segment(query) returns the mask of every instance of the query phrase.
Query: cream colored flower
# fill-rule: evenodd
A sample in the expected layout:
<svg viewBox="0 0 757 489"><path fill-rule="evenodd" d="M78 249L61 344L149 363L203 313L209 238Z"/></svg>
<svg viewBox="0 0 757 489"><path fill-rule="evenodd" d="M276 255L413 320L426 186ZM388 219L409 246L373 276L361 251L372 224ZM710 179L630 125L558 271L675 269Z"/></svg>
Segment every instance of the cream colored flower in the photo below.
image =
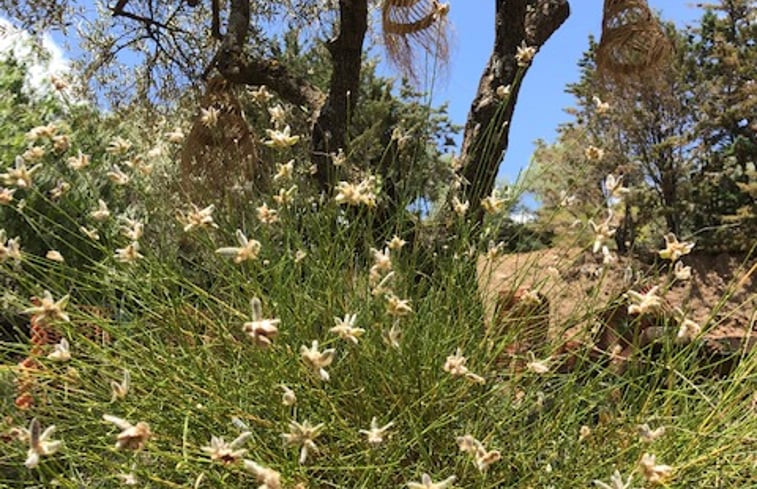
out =
<svg viewBox="0 0 757 489"><path fill-rule="evenodd" d="M563 190L560 193L560 198L559 207L570 207L577 202L577 196L570 194L569 195L567 191Z"/></svg>
<svg viewBox="0 0 757 489"><path fill-rule="evenodd" d="M370 429L366 430L363 429L359 430L359 433L366 435L368 443L373 445L377 445L383 443L386 433L394 424L394 422L390 422L382 427L378 427L378 422L376 417L373 417L371 421L371 425Z"/></svg>
<svg viewBox="0 0 757 489"><path fill-rule="evenodd" d="M409 299L401 299L392 293L387 295L387 313L392 316L398 317L402 317L407 315L413 312Z"/></svg>
<svg viewBox="0 0 757 489"><path fill-rule="evenodd" d="M63 153L70 148L70 140L69 136L64 134L65 135L57 135L52 138L53 146L54 151L59 154Z"/></svg>
<svg viewBox="0 0 757 489"><path fill-rule="evenodd" d="M529 354L531 361L526 364L526 368L531 371L537 374L544 374L550 372L549 362L550 358L543 360L536 360L534 356L533 352L529 352Z"/></svg>
<svg viewBox="0 0 757 489"><path fill-rule="evenodd" d="M287 189L280 188L278 194L273 196L273 200L279 205L285 208L294 202L294 197L296 194L298 189L297 185L293 185Z"/></svg>
<svg viewBox="0 0 757 489"><path fill-rule="evenodd" d="M196 204L190 204L191 208L189 212L183 213L180 217L180 221L184 224L183 231L185 232L189 232L193 230L207 227L218 228L217 224L214 222L212 214L214 210L214 204L201 209Z"/></svg>
<svg viewBox="0 0 757 489"><path fill-rule="evenodd" d="M664 426L660 426L653 431L647 423L637 426L637 430L641 441L648 443L654 442L659 438L663 436L666 430Z"/></svg>
<svg viewBox="0 0 757 489"><path fill-rule="evenodd" d="M279 103L275 106L267 109L270 116L270 119L274 126L275 127L279 127L285 124L286 120L286 112L283 107Z"/></svg>
<svg viewBox="0 0 757 489"><path fill-rule="evenodd" d="M673 470L673 467L666 465L661 465L656 463L656 456L648 453L644 453L640 462L640 466L642 474L647 481L653 484L662 484L669 477Z"/></svg>
<svg viewBox="0 0 757 489"><path fill-rule="evenodd" d="M46 154L45 148L38 146L32 146L25 151L21 156L25 161L30 162L35 162L43 159Z"/></svg>
<svg viewBox="0 0 757 489"><path fill-rule="evenodd" d="M264 319L262 313L262 305L260 299L253 297L250 302L252 313L252 321L243 323L243 330L252 340L255 345L265 348L272 345L273 341L279 332L277 327L280 323L280 319Z"/></svg>
<svg viewBox="0 0 757 489"><path fill-rule="evenodd" d="M7 188L3 187L0 187L0 205L6 205L10 204L13 200L16 189Z"/></svg>
<svg viewBox="0 0 757 489"><path fill-rule="evenodd" d="M677 261L674 266L673 272L676 279L683 281L689 280L692 275L692 270L690 266L684 266L683 262Z"/></svg>
<svg viewBox="0 0 757 489"><path fill-rule="evenodd" d="M397 320L392 325L389 331L384 335L384 342L393 348L398 349L402 346L400 344L401 338L402 340L403 333Z"/></svg>
<svg viewBox="0 0 757 489"><path fill-rule="evenodd" d="M111 215L110 211L106 202L101 199L98 199L98 208L90 212L90 216L96 221L101 222L107 220Z"/></svg>
<svg viewBox="0 0 757 489"><path fill-rule="evenodd" d="M629 290L626 295L633 303L628 306L628 314L639 315L646 314L655 312L661 308L663 299L656 294L660 286L653 286L650 290L643 294Z"/></svg>
<svg viewBox="0 0 757 489"><path fill-rule="evenodd" d="M277 165L277 171L273 178L273 181L276 182L280 180L291 180L293 176L294 172L294 166L295 160L291 159L286 163Z"/></svg>
<svg viewBox="0 0 757 489"><path fill-rule="evenodd" d="M135 425L123 419L110 415L103 415L103 420L117 426L121 431L117 436L115 448L119 450L121 449L138 450L142 449L152 435L149 425L144 422L139 422Z"/></svg>
<svg viewBox="0 0 757 489"><path fill-rule="evenodd" d="M213 128L217 125L220 113L220 111L216 108L211 106L207 108L201 108L200 117L200 121L205 127L209 128Z"/></svg>
<svg viewBox="0 0 757 489"><path fill-rule="evenodd" d="M387 247L391 250L395 251L399 251L402 248L408 243L395 234L391 240L386 242Z"/></svg>
<svg viewBox="0 0 757 489"><path fill-rule="evenodd" d="M299 249L301 250L297 250L294 256L294 262L297 263L301 262L303 260L307 257L307 252L304 252L306 251Z"/></svg>
<svg viewBox="0 0 757 489"><path fill-rule="evenodd" d="M228 443L221 437L212 436L210 445L201 447L202 450L210 455L211 460L220 462L224 464L231 464L237 462L246 454L248 450L240 448L252 435L250 431L245 431L236 438L232 442Z"/></svg>
<svg viewBox="0 0 757 489"><path fill-rule="evenodd" d="M335 349L328 349L323 351L319 351L319 343L317 340L313 340L310 349L304 345L300 347L300 353L303 359L310 368L318 374L323 381L328 381L330 377L329 373L324 369L329 366L330 366L334 359L335 355Z"/></svg>
<svg viewBox="0 0 757 489"><path fill-rule="evenodd" d="M456 479L456 476L452 476L442 481L435 483L428 474L424 473L421 478L421 482L411 482L407 483L408 489L446 489L452 486L452 485Z"/></svg>
<svg viewBox="0 0 757 489"><path fill-rule="evenodd" d="M466 436L456 438L460 450L473 456L477 467L480 472L486 472L490 466L500 460L501 460L501 452L497 450L488 451L481 442L470 435L464 435Z"/></svg>
<svg viewBox="0 0 757 489"><path fill-rule="evenodd" d="M299 135L291 136L291 129L288 124L283 131L268 129L266 129L266 133L269 139L263 141L263 144L269 147L282 149L293 146L299 141L300 137Z"/></svg>
<svg viewBox="0 0 757 489"><path fill-rule="evenodd" d="M111 402L118 400L123 400L128 394L130 390L131 384L131 379L129 370L124 370L122 382L111 381L110 383L112 395Z"/></svg>
<svg viewBox="0 0 757 489"><path fill-rule="evenodd" d="M586 425L582 425L579 430L579 437L578 439L580 443L591 436L592 431L590 427Z"/></svg>
<svg viewBox="0 0 757 489"><path fill-rule="evenodd" d="M631 191L628 188L623 186L623 175L616 177L612 174L608 174L605 179L604 183L605 189L609 197L616 199L621 199Z"/></svg>
<svg viewBox="0 0 757 489"><path fill-rule="evenodd" d="M176 127L165 135L167 140L171 143L177 144L183 142L185 135L180 127Z"/></svg>
<svg viewBox="0 0 757 489"><path fill-rule="evenodd" d="M609 103L605 102L602 101L599 97L595 96L593 96L593 102L595 106L597 114L602 115L608 112L611 108Z"/></svg>
<svg viewBox="0 0 757 489"><path fill-rule="evenodd" d="M69 301L70 296L66 295L57 301L54 300L49 290L44 290L42 298L38 299L37 304L24 310L22 314L27 314L35 316L38 321L45 322L60 320L58 321L69 322L71 317L64 311Z"/></svg>
<svg viewBox="0 0 757 489"><path fill-rule="evenodd" d="M57 182L56 186L50 190L50 195L52 200L58 200L70 189L71 185L67 182L61 180Z"/></svg>
<svg viewBox="0 0 757 489"><path fill-rule="evenodd" d="M507 200L499 197L498 189L495 189L490 196L489 196L481 200L481 206L487 214L495 214L502 211Z"/></svg>
<svg viewBox="0 0 757 489"><path fill-rule="evenodd" d="M137 171L141 174L147 176L151 175L155 165L146 163L144 157L140 155L137 155L132 158L123 162L128 167Z"/></svg>
<svg viewBox="0 0 757 489"><path fill-rule="evenodd" d="M610 479L610 485L598 480L594 480L593 482L598 488L603 489L632 489L632 483L633 475L629 475L625 482L619 472L616 469Z"/></svg>
<svg viewBox="0 0 757 489"><path fill-rule="evenodd" d="M301 424L296 421L290 421L289 426L290 432L281 435L287 445L301 446L299 461L300 464L304 464L310 452L317 453L319 451L314 441L321 433L325 426L324 424L312 425L306 420Z"/></svg>
<svg viewBox="0 0 757 489"><path fill-rule="evenodd" d="M516 61L520 67L525 67L529 65L533 59L536 53L536 47L526 45L524 40L521 45L517 47L516 54Z"/></svg>
<svg viewBox="0 0 757 489"><path fill-rule="evenodd" d="M132 148L132 143L125 139L120 137L116 137L111 141L106 149L107 153L115 155L122 155L128 152Z"/></svg>
<svg viewBox="0 0 757 489"><path fill-rule="evenodd" d="M83 152L79 151L77 156L68 158L67 163L70 168L74 170L78 171L90 165L90 156L82 153Z"/></svg>
<svg viewBox="0 0 757 489"><path fill-rule="evenodd" d="M121 227L121 231L124 236L133 241L137 241L143 236L144 228L144 224L140 221L125 216L121 216L120 219L124 224Z"/></svg>
<svg viewBox="0 0 757 489"><path fill-rule="evenodd" d="M374 261L372 266L369 271L369 280L371 284L375 284L380 281L383 275L392 271L392 263L389 248L385 248L383 251L372 248L371 251Z"/></svg>
<svg viewBox="0 0 757 489"><path fill-rule="evenodd" d="M343 167L347 162L347 157L342 148L339 148L338 152L330 154L333 165L337 167Z"/></svg>
<svg viewBox="0 0 757 489"><path fill-rule="evenodd" d="M610 265L614 263L618 260L617 256L611 252L609 250L607 246L603 245L602 247L603 263L605 265Z"/></svg>
<svg viewBox="0 0 757 489"><path fill-rule="evenodd" d="M60 342L53 346L53 351L47 355L47 358L52 361L59 362L66 362L71 359L70 346L68 340L65 338L61 338Z"/></svg>
<svg viewBox="0 0 757 489"><path fill-rule="evenodd" d="M677 306L674 310L674 314L679 322L679 329L676 336L675 343L684 344L689 343L694 339L701 334L702 330L701 326L693 320L687 318L684 312Z"/></svg>
<svg viewBox="0 0 757 489"><path fill-rule="evenodd" d="M666 243L666 247L658 252L660 257L663 259L667 259L671 261L676 261L681 257L690 253L695 245L693 242L679 242L676 236L672 233L669 233L664 236Z"/></svg>
<svg viewBox="0 0 757 489"><path fill-rule="evenodd" d="M135 486L139 484L139 480L133 472L123 473L117 474L118 479L126 486Z"/></svg>
<svg viewBox="0 0 757 489"><path fill-rule="evenodd" d="M385 276L374 286L375 281L381 276L374 272L375 275L370 275L370 285L373 286L371 294L376 297L384 295L392 295L392 290L389 284L394 276L394 272L392 271Z"/></svg>
<svg viewBox="0 0 757 489"><path fill-rule="evenodd" d="M118 167L119 166L114 165L112 170L106 173L106 175L110 181L117 185L123 186L129 184L131 178Z"/></svg>
<svg viewBox="0 0 757 489"><path fill-rule="evenodd" d="M297 400L295 392L286 385L281 384L279 387L283 390L282 397L282 404L289 407L296 405Z"/></svg>
<svg viewBox="0 0 757 489"><path fill-rule="evenodd" d="M593 222L593 220L589 220L589 223L595 234L594 244L592 250L594 254L600 251L601 247L614 236L617 230L612 227L613 214L609 211L608 217L604 222L598 225Z"/></svg>
<svg viewBox="0 0 757 489"><path fill-rule="evenodd" d="M24 464L27 468L32 469L38 466L41 457L51 455L57 452L63 444L63 441L51 440L56 428L53 424L43 431L37 419L33 418L28 429L29 435L29 449L27 453L27 458Z"/></svg>
<svg viewBox="0 0 757 489"><path fill-rule="evenodd" d="M84 235L91 239L96 241L100 239L100 235L96 229L83 226L82 225L79 229Z"/></svg>
<svg viewBox="0 0 757 489"><path fill-rule="evenodd" d="M358 345L359 337L365 333L364 329L355 327L356 318L356 314L346 314L343 320L342 318L334 317L335 322L335 326L330 329L330 332L337 334L340 338L351 342Z"/></svg>
<svg viewBox="0 0 757 489"><path fill-rule="evenodd" d="M453 197L451 202L453 210L459 217L463 217L469 208L471 204L467 200L463 202L459 200L458 196Z"/></svg>
<svg viewBox="0 0 757 489"><path fill-rule="evenodd" d="M448 356L444 365L443 369L454 377L463 377L475 383L484 384L486 379L469 371L468 367L466 366L467 358L462 355L462 349L457 347L455 354Z"/></svg>
<svg viewBox="0 0 757 489"><path fill-rule="evenodd" d="M590 145L584 149L584 154L587 160L592 161L596 161L600 160L604 157L605 153L603 149Z"/></svg>
<svg viewBox="0 0 757 489"><path fill-rule="evenodd" d="M7 239L6 232L4 229L0 229L0 263L10 260L20 261L22 257L21 254L19 238Z"/></svg>
<svg viewBox="0 0 757 489"><path fill-rule="evenodd" d="M55 250L50 250L46 253L45 257L49 260L61 263L63 263L65 260L63 256L59 251Z"/></svg>
<svg viewBox="0 0 757 489"><path fill-rule="evenodd" d="M502 255L504 251L504 243L502 242L496 243L492 240L490 240L487 249L486 253L486 257L489 262L492 262Z"/></svg>
<svg viewBox="0 0 757 489"><path fill-rule="evenodd" d="M0 173L0 179L2 179L5 185L11 185L19 188L26 189L31 187L33 183L32 176L41 168L40 164L35 165L28 169L25 162L22 157L17 157L15 161L14 167L10 168L4 173Z"/></svg>
<svg viewBox="0 0 757 489"><path fill-rule="evenodd" d="M272 469L260 465L250 460L245 459L243 462L245 469L254 474L257 480L261 485L256 489L282 489L283 485L281 481L281 477L280 473Z"/></svg>
<svg viewBox="0 0 757 489"><path fill-rule="evenodd" d="M261 250L262 246L260 242L253 239L251 240L246 237L240 229L238 229L235 234L239 245L239 247L226 247L218 248L215 252L223 256L234 256L234 262L238 264L244 261L257 259Z"/></svg>
<svg viewBox="0 0 757 489"><path fill-rule="evenodd" d="M132 263L138 259L143 258L143 255L139 253L139 242L133 241L128 245L124 248L120 248L115 251L114 257L118 262L125 263Z"/></svg>
<svg viewBox="0 0 757 489"><path fill-rule="evenodd" d="M269 206L265 203L260 206L256 208L256 212L257 216L261 223L269 225L274 224L279 221L279 217L277 211L268 207Z"/></svg>
<svg viewBox="0 0 757 489"><path fill-rule="evenodd" d="M373 176L367 176L358 185L342 181L337 184L335 200L336 204L345 204L353 206L365 205L372 208L376 206L376 178Z"/></svg>
<svg viewBox="0 0 757 489"><path fill-rule="evenodd" d="M267 89L266 85L262 85L256 89L248 91L255 101L262 104L266 103L271 100L273 96Z"/></svg>
<svg viewBox="0 0 757 489"><path fill-rule="evenodd" d="M530 288L521 289L522 293L520 297L519 302L524 305L531 306L537 306L542 304L542 299L538 291Z"/></svg>
<svg viewBox="0 0 757 489"><path fill-rule="evenodd" d="M49 125L38 126L33 128L27 132L25 136L27 140L33 143L38 141L41 139L51 139L57 133L58 129L54 124L47 124Z"/></svg>
<svg viewBox="0 0 757 489"><path fill-rule="evenodd" d="M337 193L335 197L335 202L338 204L345 204L353 206L359 206L362 202L362 196L358 186L349 182L341 181L336 186Z"/></svg>
<svg viewBox="0 0 757 489"><path fill-rule="evenodd" d="M511 85L501 85L496 88L495 93L497 97L501 100L506 100L510 97L511 93Z"/></svg>

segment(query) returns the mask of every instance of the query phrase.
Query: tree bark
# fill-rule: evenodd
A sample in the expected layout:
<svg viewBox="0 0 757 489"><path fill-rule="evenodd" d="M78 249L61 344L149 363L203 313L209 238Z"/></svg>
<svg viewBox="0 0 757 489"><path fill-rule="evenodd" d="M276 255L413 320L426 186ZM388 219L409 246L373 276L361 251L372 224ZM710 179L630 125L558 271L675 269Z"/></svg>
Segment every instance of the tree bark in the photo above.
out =
<svg viewBox="0 0 757 489"><path fill-rule="evenodd" d="M569 16L569 5L567 0L496 0L495 31L494 48L480 81L478 90L470 109L465 128L461 154L463 164L462 175L467 182L463 189L465 198L470 202L472 214L478 220L482 220L481 200L492 192L500 162L509 144L509 125L512 118L523 76L528 67L520 68L516 59L517 48L523 44L537 48L542 46ZM500 100L496 93L498 86L511 86L510 97L505 101Z"/></svg>
<svg viewBox="0 0 757 489"><path fill-rule="evenodd" d="M357 101L362 61L363 44L367 28L368 4L367 0L340 0L339 5L340 18L338 35L327 44L332 60L332 70L327 98L319 112L313 127L311 147L311 160L316 164L318 180L322 191L329 191L335 184L334 166L329 156L345 146L348 121Z"/></svg>

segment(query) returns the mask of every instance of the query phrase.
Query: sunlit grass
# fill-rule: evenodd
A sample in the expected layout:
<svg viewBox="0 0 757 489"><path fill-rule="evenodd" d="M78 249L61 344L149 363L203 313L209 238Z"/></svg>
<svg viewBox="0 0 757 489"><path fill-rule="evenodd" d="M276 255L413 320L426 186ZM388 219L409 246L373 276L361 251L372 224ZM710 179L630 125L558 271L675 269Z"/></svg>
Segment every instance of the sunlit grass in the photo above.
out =
<svg viewBox="0 0 757 489"><path fill-rule="evenodd" d="M462 257L470 244L463 237L451 245L457 250L437 257L433 277L416 275L420 250L407 247L392 253L395 273L391 287L399 297L410 299L414 313L399 320L403 336L397 349L384 340L395 319L387 315L384 298L372 296L367 273L371 258L360 251L371 238L357 231L361 216L348 224L333 225L341 211L333 206L316 214L282 215L282 222L269 227L249 224L245 232L263 243L259 259L237 265L213 251L231 242L236 227L219 215L220 230L201 230L183 237L192 243L192 253L162 254L145 243L145 257L132 264L96 263L77 268L28 256L18 270L5 269L18 286L17 307L28 306L27 297L49 289L55 298L71 293L71 323L55 325L71 342L72 361L61 365L42 359L46 367L35 375L37 404L27 413L14 408L14 365L30 348L25 344L3 344L2 411L8 414L2 429L27 425L33 415L45 426L55 424L65 447L32 470L24 468L26 445L7 441L0 457L3 484L14 487L113 487L120 484L119 474L132 473L148 487L249 487L255 479L240 466L213 463L202 449L214 434L231 441L241 430L231 420L238 417L252 432L245 457L281 472L289 487L301 481L308 487L400 487L428 472L437 481L456 474L459 487L589 487L594 479L608 480L614 469L626 475L636 472L635 486L644 486L637 464L645 451L674 468L669 487L746 487L753 470L755 355L745 357L727 377L713 377L700 370L697 344L641 359L622 376L600 365L581 362L574 372L537 374L498 368L497 355L503 348L488 344L507 340L487 337L476 284L474 258ZM144 450L134 453L114 450L117 429L102 420L104 413L148 423L154 435ZM242 324L250 319L249 300L259 296L265 316L280 318L279 335L268 350L256 346L242 333ZM316 443L319 451L298 465L299 447L286 447L281 438L291 420L326 424ZM337 351L328 382L321 381L301 359L298 349L314 340ZM471 456L459 452L455 438L469 433L503 455L484 475L478 472ZM445 359L460 346L471 370L487 378L484 386L453 377L442 369ZM367 330L356 346L329 332L336 317L357 313L357 325ZM369 428L373 416L382 424L394 422L383 444L372 446L358 430ZM124 369L131 373L131 390L123 400L112 401L110 381L121 381ZM639 440L636 425L666 426L666 434L649 445ZM292 408L281 403L281 383L293 389L298 401ZM107 343L90 338L93 323L109 334ZM295 260L296 250L307 251L305 259ZM592 433L579 441L584 424ZM100 315L82 306L100 307ZM64 256L76 251L60 249Z"/></svg>

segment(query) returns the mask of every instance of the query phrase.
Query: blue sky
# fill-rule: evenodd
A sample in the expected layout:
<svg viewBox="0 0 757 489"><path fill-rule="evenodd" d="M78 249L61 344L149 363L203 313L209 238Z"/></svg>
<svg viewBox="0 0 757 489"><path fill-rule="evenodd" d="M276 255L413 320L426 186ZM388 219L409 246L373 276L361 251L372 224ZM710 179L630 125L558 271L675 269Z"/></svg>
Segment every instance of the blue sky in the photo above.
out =
<svg viewBox="0 0 757 489"><path fill-rule="evenodd" d="M562 110L572 104L572 97L564 93L564 85L578 79L577 62L588 45L588 36L593 33L598 39L601 32L602 0L572 0L570 18L553 36L538 54L526 77L519 97L511 127L509 148L499 172L499 178L514 181L519 171L527 165L534 147L533 142L538 139L554 140L556 126L569 118ZM483 69L491 51L494 34L494 0L451 0L450 18L454 36L449 74L446 80L434 88L434 102L449 101L451 118L457 123L464 124ZM698 20L702 11L692 6L691 0L649 0L650 7L661 13L663 19L673 21L680 26Z"/></svg>
<svg viewBox="0 0 757 489"><path fill-rule="evenodd" d="M510 135L510 146L499 172L499 178L513 182L520 171L527 166L536 140L541 138L550 141L554 139L556 126L569 118L562 110L572 104L571 97L564 93L565 85L577 79L578 75L576 64L588 44L588 35L593 34L598 38L601 32L602 0L571 0L571 16L539 52L525 79L516 107ZM481 73L491 51L494 33L494 0L447 0L451 3L450 16L453 35L450 64L447 76L435 84L433 91L434 103L449 102L450 116L455 123L464 124L472 100L475 94ZM649 5L661 14L663 19L675 21L679 26L696 21L701 15L701 10L693 7L690 0L649 0ZM58 32L52 36L59 42L63 40ZM387 75L397 75L388 71Z"/></svg>

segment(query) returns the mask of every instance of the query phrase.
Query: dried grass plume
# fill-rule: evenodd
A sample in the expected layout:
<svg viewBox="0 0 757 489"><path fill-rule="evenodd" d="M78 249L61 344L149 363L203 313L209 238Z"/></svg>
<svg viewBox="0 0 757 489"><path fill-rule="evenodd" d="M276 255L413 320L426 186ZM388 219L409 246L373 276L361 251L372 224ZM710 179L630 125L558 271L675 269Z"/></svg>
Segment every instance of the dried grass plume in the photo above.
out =
<svg viewBox="0 0 757 489"><path fill-rule="evenodd" d="M414 61L419 51L424 51L437 59L445 67L449 58L449 47L447 15L449 11L449 4L440 2L436 0L385 0L382 7L382 27L384 43L388 58L397 67L413 79L418 79Z"/></svg>

